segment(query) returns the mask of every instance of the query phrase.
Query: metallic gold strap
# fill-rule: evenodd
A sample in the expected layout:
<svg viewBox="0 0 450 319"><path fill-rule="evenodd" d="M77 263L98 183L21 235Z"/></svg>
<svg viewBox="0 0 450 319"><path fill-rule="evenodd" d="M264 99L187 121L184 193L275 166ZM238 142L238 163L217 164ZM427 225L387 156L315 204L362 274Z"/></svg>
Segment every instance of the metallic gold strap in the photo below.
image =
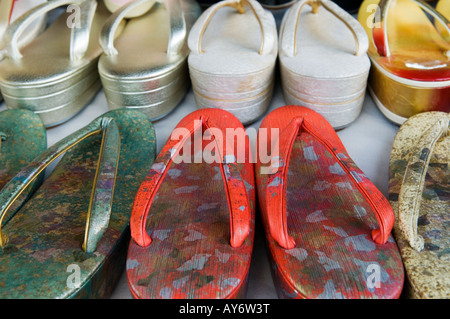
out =
<svg viewBox="0 0 450 319"><path fill-rule="evenodd" d="M97 242L107 228L111 211L114 184L101 183L108 179L114 180L118 164L118 159L120 143L120 139L118 127L112 119L103 117L95 120L82 129L68 136L52 146L45 151L7 183L0 193L0 247L4 247L7 243L8 239L2 232L1 228L3 219L11 206L15 201L30 184L34 180L59 156L90 136L103 133L101 150L99 157L99 162L96 173L93 190L88 211L88 220L86 225L85 238L82 248L86 251L90 252L94 250ZM97 199L101 197L106 198L100 202Z"/></svg>
<svg viewBox="0 0 450 319"><path fill-rule="evenodd" d="M393 0L381 0L377 8L379 14L376 12L375 17L380 17L380 23L378 24L374 24L373 32L377 32L377 30L381 27L382 28L383 42L381 50L378 49L379 54L384 56L389 57L391 54L388 41L388 30L387 26L388 20L388 14ZM444 28L447 32L447 37L450 36L450 22L446 18L427 3L420 0L410 0L415 3L427 14L428 14L441 23ZM445 39L439 28L436 28L441 35ZM374 40L376 40L376 36L374 33ZM381 44L374 43L378 46L377 47ZM379 24L379 28L375 26Z"/></svg>
<svg viewBox="0 0 450 319"><path fill-rule="evenodd" d="M218 10L224 7L228 6L233 8L237 10L241 14L245 13L245 6L248 6L250 8L257 20L261 30L261 43L259 53L261 55L263 54L264 42L264 29L261 21L255 9L249 1L245 0L239 0L237 1L224 1L220 4L216 6L212 12L211 11L209 15L203 26L199 36L198 45L198 50L200 53L204 53L201 47L201 44L204 32L209 24L211 19ZM244 30L236 30L236 32L240 32Z"/></svg>

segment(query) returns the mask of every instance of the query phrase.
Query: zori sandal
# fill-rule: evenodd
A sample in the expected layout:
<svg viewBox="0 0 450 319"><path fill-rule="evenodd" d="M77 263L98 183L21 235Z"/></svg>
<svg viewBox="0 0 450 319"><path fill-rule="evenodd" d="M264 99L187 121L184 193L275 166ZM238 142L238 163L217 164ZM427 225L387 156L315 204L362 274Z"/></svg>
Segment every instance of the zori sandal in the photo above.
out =
<svg viewBox="0 0 450 319"><path fill-rule="evenodd" d="M234 115L245 125L252 123L266 111L271 101L273 90L278 47L276 24L273 14L269 11L264 9L256 0L225 0L217 3L206 10L195 23L189 35L188 44L191 51L188 60L189 69L195 100L198 108L219 108L230 112Z"/></svg>
<svg viewBox="0 0 450 319"><path fill-rule="evenodd" d="M3 38L5 31L9 24L14 21L28 10L38 5L47 1L48 0L23 0L19 1L15 0L1 0L0 3L0 61L5 57L5 45ZM37 36L44 28L46 24L46 16L42 15L39 19L35 20L27 29L19 40L18 44L20 47L25 45ZM4 100L3 99L1 93L0 95L0 101Z"/></svg>
<svg viewBox="0 0 450 319"><path fill-rule="evenodd" d="M5 40L7 44L7 56L0 64L0 85L7 107L11 109L19 108L32 110L41 116L45 126L53 126L68 120L84 108L102 86L97 69L98 58L102 52L98 39L100 34L101 27L110 15L103 2L98 3L94 0L54 0L45 3L27 12L8 27L5 34ZM18 40L30 24L50 11L68 4L67 12L62 13L41 35L22 48L18 47Z"/></svg>
<svg viewBox="0 0 450 319"><path fill-rule="evenodd" d="M370 44L368 53L372 63L369 81L369 90L376 104L382 113L390 120L398 125L402 124L407 118L418 113L432 111L450 112L450 22L441 14L428 4L419 0L399 0L395 1L387 0L365 0L361 6L358 15L358 19L364 27L368 35Z"/></svg>
<svg viewBox="0 0 450 319"><path fill-rule="evenodd" d="M297 106L286 106L274 110L263 119L258 134L258 153L255 173L259 201L275 283L280 298L330 299L389 298L398 298L402 290L404 275L401 257L396 244L390 233L394 223L394 214L387 200L350 158L334 129L322 116L309 108ZM270 159L261 161L260 147L268 147L271 151Z"/></svg>
<svg viewBox="0 0 450 319"><path fill-rule="evenodd" d="M132 239L128 250L127 265L127 278L132 295L139 299L210 299L241 298L245 296L254 239L254 216L255 184L248 137L241 122L230 113L219 109L202 109L191 113L181 120L158 156L137 193L130 222Z"/></svg>
<svg viewBox="0 0 450 319"><path fill-rule="evenodd" d="M123 272L130 235L129 220L135 195L153 161L155 154L155 133L151 123L142 112L127 110L116 110L105 113L83 128L62 139L37 157L5 186L0 193L0 221L17 197L45 168L61 154L65 153L53 170L34 194L6 225L2 224L0 240L0 298L50 299L57 298L103 298L109 296Z"/></svg>
<svg viewBox="0 0 450 319"><path fill-rule="evenodd" d="M139 0L130 3L117 10L104 25L100 40L104 52L99 61L99 72L108 104L110 109L125 108L138 109L146 114L152 121L162 118L174 109L184 97L190 86L187 61L189 51L187 45L187 38L190 28L201 13L200 5L194 0L165 0L157 3L153 0ZM128 16L127 23L120 37L114 41L117 26Z"/></svg>
<svg viewBox="0 0 450 319"><path fill-rule="evenodd" d="M450 235L448 230L450 223L450 137L449 133L450 117L449 113L433 111L417 114L409 118L400 128L395 137L392 148L390 162L389 199L394 211L397 221L394 227L394 235L399 246L406 272L406 282L404 296L408 298L431 299L450 299Z"/></svg>
<svg viewBox="0 0 450 319"><path fill-rule="evenodd" d="M26 166L30 163L40 154L47 149L47 133L39 116L32 112L27 110L7 110L0 112L0 174L0 190ZM9 213L2 219L5 225L13 215L31 195L42 182L43 175L31 183L29 187L23 191L21 195L14 203L9 210Z"/></svg>
<svg viewBox="0 0 450 319"><path fill-rule="evenodd" d="M303 0L298 2L285 14L280 27L280 47L279 57L283 96L287 104L300 105L310 108L322 115L336 129L341 129L347 126L357 119L360 114L365 97L367 83L370 67L370 61L367 55L368 39L364 29L355 18L331 1L327 0Z"/></svg>

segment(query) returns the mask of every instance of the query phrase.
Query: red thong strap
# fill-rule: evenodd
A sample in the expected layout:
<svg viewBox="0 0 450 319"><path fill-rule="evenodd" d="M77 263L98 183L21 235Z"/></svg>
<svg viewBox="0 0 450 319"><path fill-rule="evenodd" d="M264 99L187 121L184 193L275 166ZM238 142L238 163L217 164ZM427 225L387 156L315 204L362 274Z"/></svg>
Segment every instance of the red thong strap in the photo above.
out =
<svg viewBox="0 0 450 319"><path fill-rule="evenodd" d="M131 235L134 241L141 247L146 247L150 245L152 241L146 230L146 221L153 200L174 158L178 155L187 139L191 137L197 130L217 128L207 117L202 116L197 119L192 119L192 123L188 128L189 134L183 136L179 139L169 139L159 155L155 161L145 179L142 183L135 199L130 221ZM247 237L250 231L251 217L251 210L247 193L239 168L236 162L236 156L233 151L218 133L212 136L216 143L218 156L222 177L225 185L225 189L230 210L230 243L232 247L240 247Z"/></svg>
<svg viewBox="0 0 450 319"><path fill-rule="evenodd" d="M11 20L13 12L14 6L16 1L19 1L17 0L13 0L11 3L10 13L9 14L8 23L11 23Z"/></svg>
<svg viewBox="0 0 450 319"><path fill-rule="evenodd" d="M342 145L334 145L328 140L336 140L336 137L329 139L325 136L322 136L321 131L313 124L303 117L294 117L290 123L281 131L279 139L279 156L284 161L268 179L266 189L266 199L269 230L271 235L280 246L286 249L291 249L295 247L295 241L288 233L286 208L287 180L287 173L292 146L301 128L308 133L326 147L353 182L357 188L370 205L374 212L379 225L379 229L374 229L371 234L374 241L379 244L385 244L389 238L394 222L394 213L386 198L381 193L357 166L352 160Z"/></svg>

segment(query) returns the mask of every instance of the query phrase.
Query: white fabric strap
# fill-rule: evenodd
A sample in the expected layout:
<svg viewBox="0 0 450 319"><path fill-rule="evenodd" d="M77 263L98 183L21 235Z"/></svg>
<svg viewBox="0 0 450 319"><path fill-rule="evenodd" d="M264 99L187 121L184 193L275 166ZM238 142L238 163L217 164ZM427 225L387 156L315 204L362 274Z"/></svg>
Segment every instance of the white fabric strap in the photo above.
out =
<svg viewBox="0 0 450 319"><path fill-rule="evenodd" d="M191 29L188 41L188 45L192 54L199 54L203 53L201 42L203 35L210 21L218 9L227 6L235 8L241 13L245 12L245 7L249 7L255 15L255 17L260 25L262 36L261 42L260 55L267 55L272 51L276 38L276 33L273 32L273 15L267 11L255 0L225 0L219 2L205 10L204 12L195 23ZM236 32L245 32L245 30L236 30Z"/></svg>
<svg viewBox="0 0 450 319"><path fill-rule="evenodd" d="M348 13L333 2L328 0L300 0L287 12L282 26L282 30L280 38L280 48L285 55L289 57L293 57L296 55L297 47L297 31L299 27L299 21L301 12L305 5L309 5L313 7L313 12L320 6L322 6L345 24L352 33L355 39L357 48L355 51L355 55L360 56L366 54L369 46L367 34L361 24Z"/></svg>

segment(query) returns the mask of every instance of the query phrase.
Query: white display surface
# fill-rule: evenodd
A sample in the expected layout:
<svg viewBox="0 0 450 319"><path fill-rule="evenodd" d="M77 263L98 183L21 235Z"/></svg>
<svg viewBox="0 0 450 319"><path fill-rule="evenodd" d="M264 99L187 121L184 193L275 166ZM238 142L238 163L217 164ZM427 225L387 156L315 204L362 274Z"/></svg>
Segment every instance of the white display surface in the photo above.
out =
<svg viewBox="0 0 450 319"><path fill-rule="evenodd" d="M399 126L397 126L384 117L375 105L371 97L367 93L361 114L358 119L349 126L339 131L338 134L352 159L385 196L387 196L388 186L389 160L392 143ZM255 241L249 277L247 299L277 299L277 294L271 277L269 260L265 246L265 235L262 228L261 221L258 215L256 228ZM52 145L73 132L85 126L98 116L108 111L108 107L104 93L100 91L87 107L70 120L58 126L47 129L48 146ZM175 127L183 117L197 109L195 103L193 92L190 90L183 100L174 111L164 118L154 123L157 140L157 154L161 150ZM126 279L125 270L121 279L110 298L123 299L132 298ZM270 106L266 114L274 109L285 105L278 79ZM258 129L263 117L245 128ZM256 140L251 137L250 142L254 149ZM6 108L3 101L0 108L1 111Z"/></svg>

